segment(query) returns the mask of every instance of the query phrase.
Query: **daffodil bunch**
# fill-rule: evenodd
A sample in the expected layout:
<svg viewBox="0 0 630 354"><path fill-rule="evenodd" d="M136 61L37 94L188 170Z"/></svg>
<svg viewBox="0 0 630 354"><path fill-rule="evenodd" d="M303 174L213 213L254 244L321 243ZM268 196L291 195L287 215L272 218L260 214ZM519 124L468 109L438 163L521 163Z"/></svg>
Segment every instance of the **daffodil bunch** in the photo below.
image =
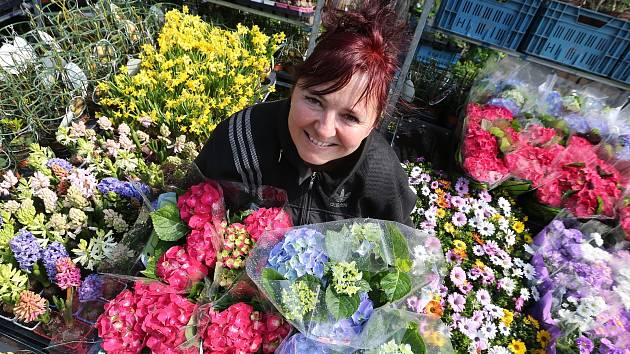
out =
<svg viewBox="0 0 630 354"><path fill-rule="evenodd" d="M437 237L440 241L447 260L447 270L444 286L430 296L422 298L410 298L406 304L417 312L440 317L451 328L451 339L456 352L497 353L507 354L542 353L549 340L549 333L541 329L539 323L524 312L540 297L535 287L528 287L528 282L535 279L535 269L530 263L531 255L525 251L532 239L523 222L527 220L509 198L492 194L485 190L475 189L466 178L460 178L453 184L442 174L434 172L428 164L420 159L415 162L407 162L402 165L408 172L410 185L418 194L418 202L412 216L418 228Z"/></svg>
<svg viewBox="0 0 630 354"><path fill-rule="evenodd" d="M99 102L104 108L104 113L117 123L126 122L133 129L148 122L157 130L164 126L171 131L184 133L190 141L203 144L218 123L263 97L261 84L271 68L272 55L285 36L281 33L270 37L262 33L256 25L251 28L239 25L236 31L225 30L211 25L188 13L185 6L182 11L173 10L166 13L164 26L158 35L158 46L143 45L141 55L141 63L138 71L122 67L120 73L110 82L103 82L98 86Z"/></svg>

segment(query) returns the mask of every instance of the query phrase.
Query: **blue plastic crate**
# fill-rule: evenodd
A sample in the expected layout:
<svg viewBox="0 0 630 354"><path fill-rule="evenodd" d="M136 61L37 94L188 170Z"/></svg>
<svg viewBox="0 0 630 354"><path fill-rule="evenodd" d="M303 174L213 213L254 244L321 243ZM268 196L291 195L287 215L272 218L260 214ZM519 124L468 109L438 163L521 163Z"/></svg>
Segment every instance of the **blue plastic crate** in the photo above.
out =
<svg viewBox="0 0 630 354"><path fill-rule="evenodd" d="M624 57L620 60L618 62L611 76L611 78L625 83L630 84L630 44L625 52Z"/></svg>
<svg viewBox="0 0 630 354"><path fill-rule="evenodd" d="M439 68L446 69L453 65L459 60L461 56L461 52L457 52L436 48L432 44L428 43L423 43L417 49L415 58L418 62L429 64L435 61L435 65Z"/></svg>
<svg viewBox="0 0 630 354"><path fill-rule="evenodd" d="M599 75L607 76L611 74L617 62L622 56L630 40L630 22L561 2L551 1L546 4L542 16L537 18L524 42L523 52L554 61Z"/></svg>
<svg viewBox="0 0 630 354"><path fill-rule="evenodd" d="M436 26L441 29L488 44L512 50L517 49L536 13L541 4L542 0L443 0L436 16Z"/></svg>

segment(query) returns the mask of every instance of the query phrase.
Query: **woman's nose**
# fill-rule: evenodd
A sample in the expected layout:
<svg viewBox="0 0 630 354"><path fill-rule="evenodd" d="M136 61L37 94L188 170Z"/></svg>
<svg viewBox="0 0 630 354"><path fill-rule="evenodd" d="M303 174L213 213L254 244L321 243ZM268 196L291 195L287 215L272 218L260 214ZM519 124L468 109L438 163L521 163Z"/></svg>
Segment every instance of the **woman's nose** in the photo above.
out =
<svg viewBox="0 0 630 354"><path fill-rule="evenodd" d="M325 110L322 115L320 119L316 123L316 131L320 138L326 138L331 137L335 135L335 112Z"/></svg>

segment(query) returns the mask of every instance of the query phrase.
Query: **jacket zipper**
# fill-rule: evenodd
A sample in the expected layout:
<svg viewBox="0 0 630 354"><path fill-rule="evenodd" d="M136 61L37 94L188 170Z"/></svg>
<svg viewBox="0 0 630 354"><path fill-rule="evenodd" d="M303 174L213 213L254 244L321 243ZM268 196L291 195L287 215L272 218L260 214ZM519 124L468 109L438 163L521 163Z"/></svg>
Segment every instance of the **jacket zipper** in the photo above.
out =
<svg viewBox="0 0 630 354"><path fill-rule="evenodd" d="M302 203L302 208L300 220L300 225L304 225L306 222L310 211L311 199L311 191L314 183L317 176L317 172L313 172L310 178L310 179L308 187L303 204Z"/></svg>

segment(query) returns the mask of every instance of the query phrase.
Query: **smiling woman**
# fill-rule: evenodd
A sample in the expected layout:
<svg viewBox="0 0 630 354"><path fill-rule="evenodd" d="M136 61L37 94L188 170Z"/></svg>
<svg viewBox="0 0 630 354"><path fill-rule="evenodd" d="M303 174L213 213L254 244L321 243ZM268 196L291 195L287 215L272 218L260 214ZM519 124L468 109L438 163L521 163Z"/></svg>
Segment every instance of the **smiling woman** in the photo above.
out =
<svg viewBox="0 0 630 354"><path fill-rule="evenodd" d="M314 223L357 217L365 217L411 223L409 215L415 203L415 194L409 189L406 176L395 154L383 138L374 128L378 126L387 98L388 88L398 67L398 56L407 34L406 27L398 22L390 4L381 0L367 0L359 8L349 11L325 9L323 22L325 30L312 54L296 71L296 84L290 99L260 104L241 111L219 125L195 161L201 172L208 178L244 182L254 194L264 184L286 189L289 208L295 225Z"/></svg>

